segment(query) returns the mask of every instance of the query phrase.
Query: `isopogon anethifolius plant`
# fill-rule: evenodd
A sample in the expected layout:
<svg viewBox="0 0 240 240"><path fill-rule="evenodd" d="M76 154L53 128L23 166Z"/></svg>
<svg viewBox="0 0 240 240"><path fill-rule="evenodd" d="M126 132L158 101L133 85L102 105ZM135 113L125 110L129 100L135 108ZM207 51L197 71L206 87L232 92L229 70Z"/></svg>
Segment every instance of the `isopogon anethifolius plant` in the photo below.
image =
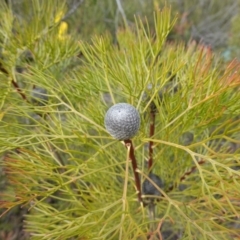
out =
<svg viewBox="0 0 240 240"><path fill-rule="evenodd" d="M110 135L116 139L121 140L125 140L130 139L136 135L139 129L140 125L140 117L138 112L135 107L127 103L118 103L109 108L105 116L105 126Z"/></svg>

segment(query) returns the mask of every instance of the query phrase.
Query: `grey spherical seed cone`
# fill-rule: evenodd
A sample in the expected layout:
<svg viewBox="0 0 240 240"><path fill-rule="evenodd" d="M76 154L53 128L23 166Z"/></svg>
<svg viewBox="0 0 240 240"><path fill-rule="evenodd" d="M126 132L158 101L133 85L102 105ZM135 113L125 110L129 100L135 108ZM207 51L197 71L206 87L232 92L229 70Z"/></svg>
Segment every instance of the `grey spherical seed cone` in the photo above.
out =
<svg viewBox="0 0 240 240"><path fill-rule="evenodd" d="M105 126L107 130L110 134L113 137L119 140L125 140L130 139L136 135L140 127L140 117L138 112L135 107L129 104L125 103L118 103L109 108L105 116Z"/></svg>
<svg viewBox="0 0 240 240"><path fill-rule="evenodd" d="M143 183L142 187L142 191L144 195L148 195L161 196L161 192L147 179L145 179L145 181ZM151 172L148 176L159 188L163 188L163 183L161 179L156 175L152 173Z"/></svg>

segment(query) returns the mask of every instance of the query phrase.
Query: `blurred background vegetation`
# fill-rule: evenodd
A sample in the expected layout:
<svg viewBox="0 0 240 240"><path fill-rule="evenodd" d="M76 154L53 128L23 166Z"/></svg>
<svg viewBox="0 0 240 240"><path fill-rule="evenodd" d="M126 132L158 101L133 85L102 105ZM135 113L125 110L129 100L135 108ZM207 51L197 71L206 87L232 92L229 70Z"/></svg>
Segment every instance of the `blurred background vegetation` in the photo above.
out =
<svg viewBox="0 0 240 240"><path fill-rule="evenodd" d="M68 14L62 19L68 23L68 33L77 35L79 39L90 39L96 34L100 35L110 31L114 39L116 31L124 27L124 21L127 21L127 24L134 25L135 16L147 19L151 30L153 27L153 20L152 15L156 5L161 8L166 4L171 7L173 16L178 15L178 20L168 39L172 41L183 41L187 44L191 39L210 47L215 50L220 50L222 54L230 59L234 57L239 57L239 12L240 4L239 0L227 0L223 1L213 0L194 0L190 1L180 0L134 0L130 1L124 0L104 0L100 1L94 0L67 0ZM25 18L29 7L29 0L5 0L13 10L14 14L21 18ZM58 1L51 0L53 6Z"/></svg>
<svg viewBox="0 0 240 240"><path fill-rule="evenodd" d="M168 41L188 45L191 41L195 41L200 44L207 46L220 56L223 62L229 62L235 58L240 60L240 1L238 0L173 0L100 0L68 0L65 9L66 14L59 16L63 24L60 24L59 35L66 33L70 35L74 35L76 39L90 41L96 35L101 35L110 34L112 38L113 43L117 45L116 33L127 26L134 26L135 22L135 16L141 17L144 24L148 22L150 31L154 31L153 12L157 7L162 8L166 4L171 7L173 16L177 16L177 22L168 37ZM23 223L24 215L27 211L26 208L16 207L5 215L0 220L0 239L7 240L18 240L29 239L29 235L23 231ZM13 14L19 21L28 19L31 14L31 7L30 0L5 0L6 6L2 3L0 11L5 12L4 6L12 9ZM5 174L0 168L0 192L7 188L7 183L5 178ZM16 71L21 71L27 58L31 62L31 55L25 56L23 61L19 60L16 67ZM61 4L61 1L49 0L52 5ZM78 60L73 64L67 67L71 69L78 64Z"/></svg>

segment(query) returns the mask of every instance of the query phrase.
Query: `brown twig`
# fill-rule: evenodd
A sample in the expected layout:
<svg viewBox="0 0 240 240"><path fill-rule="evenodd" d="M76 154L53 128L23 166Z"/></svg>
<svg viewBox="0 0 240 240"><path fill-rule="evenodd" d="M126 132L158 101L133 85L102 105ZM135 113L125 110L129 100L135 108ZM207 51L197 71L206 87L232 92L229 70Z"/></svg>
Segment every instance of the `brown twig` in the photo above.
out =
<svg viewBox="0 0 240 240"><path fill-rule="evenodd" d="M23 99L27 102L29 102L27 99L26 95L25 95L17 83L18 82L15 82L12 78L11 82L14 87L21 96L22 98ZM0 71L5 74L5 75L10 76L9 72L5 69L1 63L0 64Z"/></svg>
<svg viewBox="0 0 240 240"><path fill-rule="evenodd" d="M13 86L20 95L24 101L27 101L25 102L30 103L26 96L23 92L22 90L17 83L18 82L15 82L12 78L11 82ZM2 72L8 76L10 76L9 72L3 67L1 63L0 64L0 71ZM57 151L55 151L55 155L61 164L64 165L63 162L63 161ZM43 114L42 114L38 112L34 112L38 115L45 120L49 113ZM52 150L52 152L54 152L54 148L50 146L50 147ZM33 88L35 88L35 85L33 85Z"/></svg>
<svg viewBox="0 0 240 240"><path fill-rule="evenodd" d="M132 163L132 167L134 174L135 182L138 193L138 201L141 202L142 202L142 200L141 185L139 175L137 171L138 167L137 169L137 163L134 152L134 147L132 143L132 140L130 139L126 140L124 140L124 143L127 148L129 147L130 151L129 153L129 157Z"/></svg>
<svg viewBox="0 0 240 240"><path fill-rule="evenodd" d="M149 136L150 138L153 137L155 130L155 111L153 110L151 110L150 115L150 136ZM149 153L148 166L148 170L151 170L153 163L153 143L154 145L153 141L149 141Z"/></svg>
<svg viewBox="0 0 240 240"><path fill-rule="evenodd" d="M156 230L149 233L148 234L147 236L149 237L146 239L152 240L156 239L156 238L160 240L163 240L161 232L161 228L163 223L163 219L162 218L159 222Z"/></svg>
<svg viewBox="0 0 240 240"><path fill-rule="evenodd" d="M190 175L191 174L196 170L197 166L195 166L197 165L193 166L189 169L191 170L186 171L180 178L180 182L181 182L186 179L186 177ZM200 165L204 164L205 162L205 160L201 159L203 160L199 160L198 163ZM166 191L168 192L172 191L174 187L174 185L173 185Z"/></svg>
<svg viewBox="0 0 240 240"><path fill-rule="evenodd" d="M20 87L18 86L17 81L16 83L13 79L12 82L12 84L19 94L21 95L22 99L29 103L29 101L28 101L26 96L22 91Z"/></svg>

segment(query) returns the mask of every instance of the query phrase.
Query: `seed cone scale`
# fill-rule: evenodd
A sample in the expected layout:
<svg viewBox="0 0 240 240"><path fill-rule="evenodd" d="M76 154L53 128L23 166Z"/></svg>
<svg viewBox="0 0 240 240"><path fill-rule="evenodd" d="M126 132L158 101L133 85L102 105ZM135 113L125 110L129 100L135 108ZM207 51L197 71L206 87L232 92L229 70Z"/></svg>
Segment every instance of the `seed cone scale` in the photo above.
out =
<svg viewBox="0 0 240 240"><path fill-rule="evenodd" d="M136 135L140 127L140 117L138 112L135 107L127 103L118 103L109 108L105 116L105 126L110 135L116 139L121 140L126 140L130 139Z"/></svg>

